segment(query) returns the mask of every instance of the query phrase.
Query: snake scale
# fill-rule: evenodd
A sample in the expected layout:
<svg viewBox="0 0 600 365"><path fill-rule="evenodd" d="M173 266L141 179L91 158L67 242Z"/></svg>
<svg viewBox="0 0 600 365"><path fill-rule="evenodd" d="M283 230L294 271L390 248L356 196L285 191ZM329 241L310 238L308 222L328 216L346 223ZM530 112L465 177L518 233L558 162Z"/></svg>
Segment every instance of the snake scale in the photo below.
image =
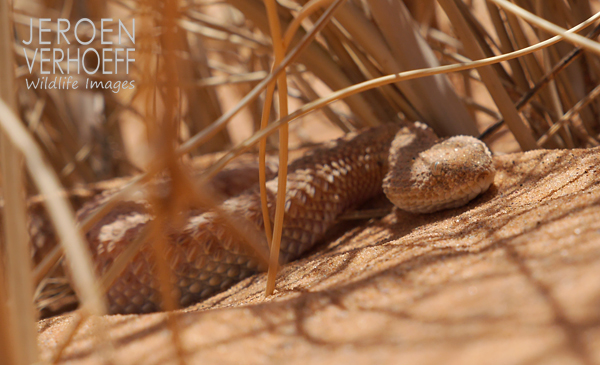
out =
<svg viewBox="0 0 600 365"><path fill-rule="evenodd" d="M336 221L340 215L359 206L383 191L397 207L413 212L424 213L462 205L489 187L493 180L494 171L490 152L483 143L471 137L454 137L439 143L432 130L419 123L402 127L390 124L367 130L332 142L291 163L288 169L285 213L281 245L280 264L284 264L297 258L312 247ZM202 300L265 268L254 252L242 244L216 213L191 210L184 213L184 227L166 234L167 259L171 269L174 294L182 307ZM121 203L86 234L98 275L104 274L117 257L154 218L146 203L127 201ZM106 292L110 313L146 313L160 310L162 303L155 274L156 266L151 248L145 247L139 252ZM256 186L224 202L218 208L234 219L244 222L258 232L264 232L259 190ZM271 220L274 219L277 178L267 182L267 194ZM97 202L81 209L78 215L81 220L91 211ZM263 234L259 241L260 249L267 250L267 242Z"/></svg>

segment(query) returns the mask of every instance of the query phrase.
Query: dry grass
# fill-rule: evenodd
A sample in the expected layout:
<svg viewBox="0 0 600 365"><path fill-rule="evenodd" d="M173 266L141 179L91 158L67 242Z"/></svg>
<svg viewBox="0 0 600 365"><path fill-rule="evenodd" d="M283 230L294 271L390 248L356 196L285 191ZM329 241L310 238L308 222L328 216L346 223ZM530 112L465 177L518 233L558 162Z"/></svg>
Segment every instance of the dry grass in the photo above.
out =
<svg viewBox="0 0 600 365"><path fill-rule="evenodd" d="M234 157L258 144L261 156L268 150L279 149L282 171L286 166L288 139L314 143L346 132L387 122L426 121L441 135L476 134L497 123L485 138L499 153L517 149L590 147L599 145L598 100L600 71L598 35L592 31L596 18L586 22L600 7L599 1L461 1L329 0L295 1L283 0L169 1L47 2L24 0L14 2L12 11L2 2L0 52L0 90L3 101L0 116L3 139L1 155L4 199L4 263L0 283L0 349L8 364L30 363L36 359L32 297L35 287L53 268L65 250L84 310L81 316L104 313L100 288L106 287L149 236L160 237L174 215L192 200L209 207L216 203L197 189ZM24 54L31 58L37 45L24 46L30 18L48 18L50 47L66 49L64 43L56 44L57 17L75 20L86 17L100 24L100 18L110 18L136 24L135 61L129 74L90 76L97 81L136 81L134 90L36 90L25 87L25 80L43 76L38 67L30 74ZM169 174L174 187L171 200L156 202L160 215L106 277L95 283L80 234L75 227L73 210L59 192L118 177L135 176L122 190L78 227L85 232L118 201L155 177ZM25 242L23 191L45 194L49 214L62 242L30 271ZM185 166L192 157L209 152L230 150L197 181L191 180ZM272 244L269 291L273 291L276 268L276 249L282 229L283 197L277 200L276 220L265 229ZM163 294L170 292L166 259L158 262ZM25 157L29 181L19 181L21 152ZM173 321L174 344L178 350L177 327ZM87 47L103 48L98 37ZM300 118L319 108L323 113L307 118ZM173 299L165 304L167 310L177 307ZM287 126L300 120L308 127ZM87 75L74 75L83 85ZM285 178L279 179L280 191L285 188ZM160 238L154 249L162 253ZM9 111L17 110L21 121ZM10 337L20 339L9 346ZM268 136L279 130L278 138Z"/></svg>

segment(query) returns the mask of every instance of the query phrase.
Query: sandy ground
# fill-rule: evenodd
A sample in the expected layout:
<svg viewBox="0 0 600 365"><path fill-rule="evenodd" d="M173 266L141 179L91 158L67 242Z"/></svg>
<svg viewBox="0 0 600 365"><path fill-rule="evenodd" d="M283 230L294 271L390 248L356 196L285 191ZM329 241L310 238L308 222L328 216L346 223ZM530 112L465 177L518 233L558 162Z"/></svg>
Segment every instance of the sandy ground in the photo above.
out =
<svg viewBox="0 0 600 365"><path fill-rule="evenodd" d="M491 190L465 207L430 215L411 215L397 211L379 220L372 220L343 233L309 257L285 266L280 273L276 295L266 301L262 297L265 275L251 277L209 301L183 311L140 316L108 316L85 322L63 354L62 362L72 364L99 364L108 358L115 364L176 364L177 360L172 333L167 324L169 318L177 324L185 360L190 364L331 363L478 364L597 364L600 359L600 149L566 151L538 151L495 157L499 171ZM50 358L74 321L72 313L39 322L39 343L43 358Z"/></svg>

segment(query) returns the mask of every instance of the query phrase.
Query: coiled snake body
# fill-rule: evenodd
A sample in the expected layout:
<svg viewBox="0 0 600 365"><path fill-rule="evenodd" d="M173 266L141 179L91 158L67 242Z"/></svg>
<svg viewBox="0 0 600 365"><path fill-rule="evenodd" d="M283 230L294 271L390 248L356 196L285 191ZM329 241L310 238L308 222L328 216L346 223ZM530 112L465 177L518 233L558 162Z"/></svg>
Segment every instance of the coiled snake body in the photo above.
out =
<svg viewBox="0 0 600 365"><path fill-rule="evenodd" d="M490 152L484 144L471 137L455 137L438 144L436 135L422 124L404 127L388 124L331 143L290 164L280 259L280 265L294 260L313 246L336 221L341 214L362 204L383 190L391 201L400 208L414 212L428 212L462 205L490 186L494 175ZM254 252L242 244L214 212L187 212L184 229L168 234L167 255L172 272L173 284L181 306L192 304L225 289L240 280L264 268ZM144 204L128 202L122 204L90 230L87 236L98 274L106 272L115 259L153 218L147 211ZM150 248L144 248L131 262L108 290L107 295L110 313L150 312L160 310L161 304L157 280L153 274L155 264ZM254 188L222 203L220 210L237 219L242 220L260 232L264 231L258 188ZM269 208L273 219L277 182L275 178L267 183ZM260 243L267 250L267 241L263 238Z"/></svg>

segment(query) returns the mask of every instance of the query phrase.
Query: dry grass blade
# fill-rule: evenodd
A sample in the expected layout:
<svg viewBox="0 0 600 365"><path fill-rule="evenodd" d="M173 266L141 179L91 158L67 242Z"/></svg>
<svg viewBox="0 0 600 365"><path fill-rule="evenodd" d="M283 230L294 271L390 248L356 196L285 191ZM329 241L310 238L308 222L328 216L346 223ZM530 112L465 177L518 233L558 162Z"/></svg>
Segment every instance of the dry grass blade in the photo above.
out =
<svg viewBox="0 0 600 365"><path fill-rule="evenodd" d="M26 221L26 207L24 185L24 178L21 151L13 145L5 129L0 136L0 164L2 175L2 186L4 198L3 231L3 236L4 247L0 246L0 261L7 265L0 265L0 271L6 271L0 275L0 280L7 279L8 305L12 313L4 327L0 331L10 332L13 338L10 342L12 346L8 351L14 363L33 363L37 361L37 344L35 340L35 312L32 301L33 295L33 282L31 272L31 265L28 244L29 240ZM0 86L0 100L5 102L4 106L14 110L18 109L17 101L15 97L14 70L14 64L11 51L12 47L11 39L13 35L8 2L3 2L0 7L0 78L3 82Z"/></svg>
<svg viewBox="0 0 600 365"><path fill-rule="evenodd" d="M94 314L101 314L106 313L104 304L97 290L90 256L83 239L74 224L74 214L67 201L60 193L61 189L57 178L53 171L46 165L38 148L17 117L4 102L0 100L0 128L9 136L12 143L23 153L28 170L39 191L47 198L46 205L53 223L56 228L68 258L68 263L73 274L74 284L80 296L84 308Z"/></svg>
<svg viewBox="0 0 600 365"><path fill-rule="evenodd" d="M285 207L287 174L288 150L288 124L283 124L280 129L280 151L279 158L278 191L276 202L275 218L272 239L270 246L270 256L265 293L267 296L272 294L275 288L275 281L279 263L279 255ZM278 66L283 62L286 48L286 42L281 38L279 21L274 1L265 1L269 19L275 54L274 68ZM280 118L288 115L287 96L287 83L285 74L279 76L278 82L280 109ZM344 0L336 0L324 13L315 26L311 33L316 34L327 22L333 15L336 9L342 4ZM268 208L265 203L266 199L266 187L261 186L261 197L263 212L263 216L267 217L264 222L268 222ZM331 1L327 0L319 1L313 1L314 7L309 6L304 13L308 13L316 10L316 5L327 5ZM286 34L290 40L295 31L293 22ZM269 109L266 104L263 111ZM260 180L264 181L263 176ZM264 121L269 118L263 118ZM260 173L264 173L264 169Z"/></svg>
<svg viewBox="0 0 600 365"><path fill-rule="evenodd" d="M379 30L357 7L350 3L345 3L338 12L336 18L352 38L355 47L361 47L369 57L375 60L378 66L383 72L388 74L400 72L404 69L397 62L389 48L383 36ZM402 108L403 113L408 116L411 120L423 120L427 115L424 103L410 86L405 83L395 85L401 92L408 102L406 106Z"/></svg>
<svg viewBox="0 0 600 365"><path fill-rule="evenodd" d="M249 82L254 82L259 81L265 78L269 74L265 71L257 71L245 74L241 74L229 76L216 76L208 78L205 78L197 82L196 82L195 86L201 88L217 86L227 84L231 84Z"/></svg>
<svg viewBox="0 0 600 365"><path fill-rule="evenodd" d="M495 29L500 41L499 48L502 53L506 53L514 51L514 48L507 30L507 24L503 21L498 8L493 3L486 2L487 8ZM527 90L529 86L525 71L518 59L508 61L512 72L512 78L517 86L523 90Z"/></svg>
<svg viewBox="0 0 600 365"><path fill-rule="evenodd" d="M521 110L550 80L554 78L557 73L564 69L579 57L582 53L582 48L578 46L565 56L547 73L526 93L519 99L515 105L517 110ZM502 126L505 120L501 118L498 122L487 128L478 138L483 140L496 131ZM600 25L588 34L589 38L597 37L600 32ZM539 139L537 143L541 146L544 144L541 144Z"/></svg>
<svg viewBox="0 0 600 365"><path fill-rule="evenodd" d="M581 109L587 105L600 95L600 85L598 85L587 95L568 111L538 140L538 145L543 146L548 140L571 120L575 114L579 113ZM595 141L590 135L589 141L593 146L597 146L599 142Z"/></svg>
<svg viewBox="0 0 600 365"><path fill-rule="evenodd" d="M513 41L516 48L521 48L525 47L529 44L525 29L523 29L522 25L518 18L511 13L506 13L507 28L510 29ZM539 80L544 74L542 67L535 56L536 55L530 54L518 59L518 60L526 70L530 79L535 80ZM552 102L550 93L544 89L539 94L544 104L548 105ZM527 91L527 88L523 89Z"/></svg>
<svg viewBox="0 0 600 365"><path fill-rule="evenodd" d="M3 179L4 205L3 225L5 247L4 256L6 276L9 280L8 284L9 304L13 313L11 327L12 334L16 340L14 349L19 358L18 362L27 363L35 362L37 358L37 347L35 341L35 311L32 300L33 296L33 282L31 272L31 264L28 244L29 240L26 225L26 212L23 185L24 179L22 165L22 154L12 146L11 141L3 134L0 139L0 162Z"/></svg>
<svg viewBox="0 0 600 365"><path fill-rule="evenodd" d="M283 225L283 219L287 181L288 141L288 135L289 131L286 124L279 131L280 141L278 187L278 192L276 200L276 211L272 238L269 242L270 250L267 285L265 292L267 296L272 294L275 284L275 279L279 264L279 259L280 243ZM264 0L265 5L269 22L269 27L271 31L271 37L273 46L274 60L273 68L277 67L283 60L285 53L284 43L282 39L281 30L276 4L274 0ZM285 116L288 114L287 91L287 80L284 72L278 76L277 80L280 116ZM263 217L267 217L264 222L267 222L269 213L267 205L262 203ZM266 202L266 186L261 186L261 201ZM270 109L270 105L264 104L263 113ZM264 151L261 151L261 158L264 158ZM261 118L264 122L269 118ZM261 174L266 172L263 168ZM271 224L265 224L266 228ZM265 128L262 124L260 128ZM261 177L261 181L266 180Z"/></svg>
<svg viewBox="0 0 600 365"><path fill-rule="evenodd" d="M568 41L585 49L600 55L600 45L599 43L573 33L568 33L567 30L543 19L505 0L489 0L506 10L536 26L552 34L564 36L563 37Z"/></svg>
<svg viewBox="0 0 600 365"><path fill-rule="evenodd" d="M302 21L317 11L330 5L334 0L312 0L305 4L302 8L300 12L292 21L287 28L283 37L282 45L284 50L288 48L301 25ZM274 48L277 48L274 44Z"/></svg>
<svg viewBox="0 0 600 365"><path fill-rule="evenodd" d="M179 10L178 2L173 0L160 3L150 3L150 10L162 14L149 23L162 29L156 43L149 41L141 60L146 68L152 68L154 56L150 50L157 45L162 52L156 58L156 75L165 75L164 85L159 84L158 80L150 84L146 107L147 123L149 130L149 139L154 148L155 154L154 159L160 170L168 171L172 186L170 199L159 199L159 193L150 194L149 201L156 213L148 228L151 236L155 238L150 246L155 266L154 270L157 277L158 288L162 301L162 310L172 311L178 308L178 299L174 294L173 276L170 266L172 259L171 252L166 249L168 243L166 233L169 225L177 214L184 206L182 196L191 189L188 177L182 170L175 148L178 137L180 116L179 114L180 90L178 86L179 80L185 77L186 63L182 64L176 55L183 48L183 39L177 32L177 22ZM179 364L185 365L185 355L180 337L180 327L174 316L167 316L167 325L170 331L172 345L175 350ZM159 96L164 106L161 115L157 113ZM172 191L182 191L179 196Z"/></svg>
<svg viewBox="0 0 600 365"><path fill-rule="evenodd" d="M181 99L190 100L204 100L204 103L189 103L188 106L187 116L181 116L190 133L194 134L206 127L222 113L218 100L217 94L214 88L183 87L183 80L200 80L212 76L209 61L206 56L206 51L204 43L200 37L194 37L194 41L185 36L185 32L178 32L176 37L178 41L176 45L180 48L175 51L180 54L190 54L189 58L177 57L177 64L180 77L178 81L179 93L182 94L179 98L181 105ZM210 142L203 145L199 149L195 151L195 154L214 152L220 150L223 145L230 143L230 139L227 133L222 132L213 137Z"/></svg>
<svg viewBox="0 0 600 365"><path fill-rule="evenodd" d="M441 135L451 135L460 134L477 135L477 127L449 81L444 74L428 78L423 78L405 83L404 88L409 87L415 95L416 99L410 99L424 119L423 121L429 124ZM387 0L371 2L371 6L373 17L384 37L387 45L402 70L408 70L439 66L439 62L430 47L415 29L412 17L402 2Z"/></svg>
<svg viewBox="0 0 600 365"><path fill-rule="evenodd" d="M7 282L3 274L3 270L0 270L0 351L3 356L3 360L6 365L17 365L22 362L17 360L18 355L14 353L16 349L14 342L15 337L13 336L11 320L12 313L8 304L7 290L6 286Z"/></svg>
<svg viewBox="0 0 600 365"><path fill-rule="evenodd" d="M509 127L523 150L529 150L537 148L536 142L532 135L529 127L524 123L503 86L498 76L492 68L488 67L484 67L478 70L482 79ZM440 4L450 19L468 55L472 59L480 59L485 57L480 45L472 34L470 29L454 0L437 0Z"/></svg>

